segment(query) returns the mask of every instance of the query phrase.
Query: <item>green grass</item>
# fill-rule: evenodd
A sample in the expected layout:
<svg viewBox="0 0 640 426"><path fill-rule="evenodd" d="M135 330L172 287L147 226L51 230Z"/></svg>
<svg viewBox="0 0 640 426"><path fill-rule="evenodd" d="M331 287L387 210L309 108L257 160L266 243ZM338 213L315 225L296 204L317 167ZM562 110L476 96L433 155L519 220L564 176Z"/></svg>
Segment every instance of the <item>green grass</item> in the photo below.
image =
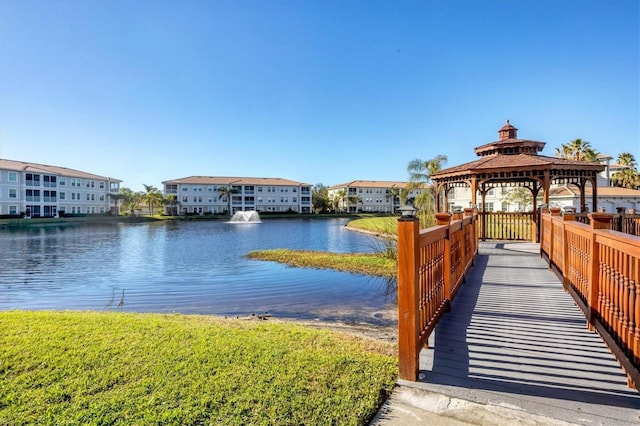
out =
<svg viewBox="0 0 640 426"><path fill-rule="evenodd" d="M350 221L347 226L351 228L384 235L397 235L397 228L398 218L394 216L387 216L383 217L362 218Z"/></svg>
<svg viewBox="0 0 640 426"><path fill-rule="evenodd" d="M336 253L317 251L306 251L286 249L273 249L271 250L259 250L248 253L247 257L258 260L273 261L289 265L295 267L302 267L322 269L332 269L340 271L356 273L375 276L388 277L395 277L397 273L397 267L396 260L381 255L376 253Z"/></svg>
<svg viewBox="0 0 640 426"><path fill-rule="evenodd" d="M160 424L166 425L247 424L279 425L320 424L363 425L374 415L384 396L393 386L398 372L393 347L383 343L292 324L280 324L263 321L235 320L204 316L84 312L0 311L0 424L23 425L137 425Z"/></svg>

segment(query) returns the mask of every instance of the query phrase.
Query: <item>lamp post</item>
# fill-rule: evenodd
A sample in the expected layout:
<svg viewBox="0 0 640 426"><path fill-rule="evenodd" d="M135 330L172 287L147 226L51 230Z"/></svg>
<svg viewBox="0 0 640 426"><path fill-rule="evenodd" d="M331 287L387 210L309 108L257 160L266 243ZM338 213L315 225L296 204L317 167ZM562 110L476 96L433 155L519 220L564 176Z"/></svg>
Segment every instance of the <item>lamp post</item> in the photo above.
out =
<svg viewBox="0 0 640 426"><path fill-rule="evenodd" d="M416 216L418 209L412 205L411 205L406 204L401 207L397 209L400 214L400 218L397 220L402 221L412 221L417 219Z"/></svg>

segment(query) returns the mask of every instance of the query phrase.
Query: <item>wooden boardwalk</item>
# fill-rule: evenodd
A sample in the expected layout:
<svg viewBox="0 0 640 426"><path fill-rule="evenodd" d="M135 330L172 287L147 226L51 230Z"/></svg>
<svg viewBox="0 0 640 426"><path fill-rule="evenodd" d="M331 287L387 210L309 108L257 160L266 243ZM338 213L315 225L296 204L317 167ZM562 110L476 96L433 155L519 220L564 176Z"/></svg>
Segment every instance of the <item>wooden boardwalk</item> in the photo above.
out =
<svg viewBox="0 0 640 426"><path fill-rule="evenodd" d="M418 382L400 381L400 386L415 387L483 404L499 405L575 424L594 425L640 425L640 392L627 387L626 376L598 335L587 330L584 317L555 275L539 255L539 245L531 243L499 242L482 242L479 248L479 255L452 304L452 309L443 316L429 342L430 349L422 349L420 356L420 377Z"/></svg>

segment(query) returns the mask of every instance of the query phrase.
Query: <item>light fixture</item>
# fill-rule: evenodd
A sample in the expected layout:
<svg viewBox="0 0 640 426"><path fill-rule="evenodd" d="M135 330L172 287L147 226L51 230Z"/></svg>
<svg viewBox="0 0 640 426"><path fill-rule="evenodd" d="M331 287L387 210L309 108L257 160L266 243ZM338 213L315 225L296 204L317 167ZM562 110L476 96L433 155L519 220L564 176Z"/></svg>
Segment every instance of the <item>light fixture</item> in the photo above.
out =
<svg viewBox="0 0 640 426"><path fill-rule="evenodd" d="M412 205L405 204L397 209L400 213L401 217L401 219L408 219L413 218L416 216L418 209Z"/></svg>

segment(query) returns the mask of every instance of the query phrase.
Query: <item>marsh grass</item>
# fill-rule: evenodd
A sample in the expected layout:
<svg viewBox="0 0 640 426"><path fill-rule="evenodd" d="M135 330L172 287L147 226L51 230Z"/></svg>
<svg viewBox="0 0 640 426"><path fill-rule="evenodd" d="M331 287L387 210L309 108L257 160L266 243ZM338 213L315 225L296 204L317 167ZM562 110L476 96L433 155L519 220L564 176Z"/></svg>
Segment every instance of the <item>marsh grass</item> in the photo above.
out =
<svg viewBox="0 0 640 426"><path fill-rule="evenodd" d="M257 260L273 261L296 267L301 267L321 269L331 269L341 271L381 277L395 277L397 273L396 260L376 253L337 253L318 251L292 250L290 249L272 249L270 250L259 250L248 253L247 257Z"/></svg>
<svg viewBox="0 0 640 426"><path fill-rule="evenodd" d="M83 312L9 311L0 313L0 424L23 425L107 424L111 425L138 424L190 425L213 424L337 424L354 425L367 423L395 382L397 368L393 349L384 343L291 324L276 324L265 321L231 320L206 316Z"/></svg>

